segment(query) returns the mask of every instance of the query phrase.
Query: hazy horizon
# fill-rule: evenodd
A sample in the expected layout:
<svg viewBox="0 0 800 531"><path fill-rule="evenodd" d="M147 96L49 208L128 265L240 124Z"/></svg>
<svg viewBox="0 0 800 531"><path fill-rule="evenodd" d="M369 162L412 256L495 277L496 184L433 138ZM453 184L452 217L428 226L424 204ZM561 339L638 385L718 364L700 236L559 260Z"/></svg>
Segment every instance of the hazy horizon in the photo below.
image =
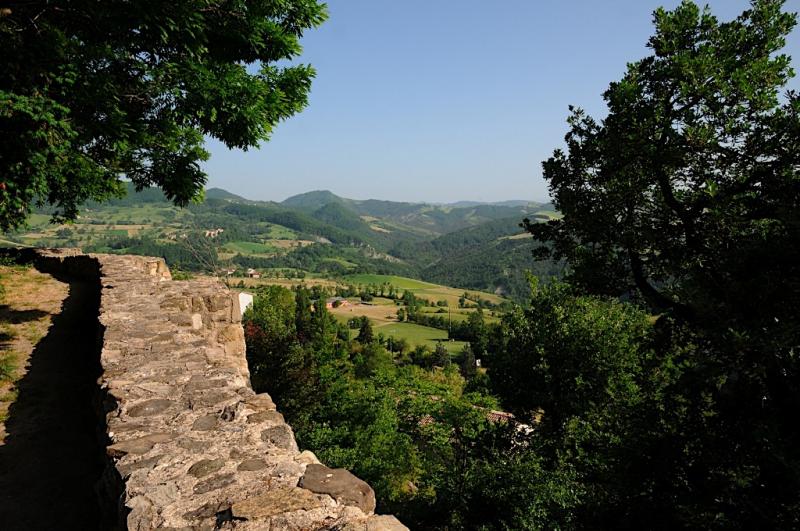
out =
<svg viewBox="0 0 800 531"><path fill-rule="evenodd" d="M546 4L517 0L489 5L477 0L455 4L411 0L401 4L363 0L330 0L330 20L303 38L304 52L298 62L313 64L317 71L307 110L276 127L271 141L258 150L230 151L218 142L208 142L211 159L203 165L210 177L206 187L218 187L250 199L278 201L312 190L329 190L345 198L437 203L462 201L549 200L546 184L541 176L541 162L563 145L568 105L577 105L599 119L606 115L601 93L625 73L626 65L651 53L645 46L653 31L652 12L657 6L675 7L680 0L617 0L601 3L583 0ZM715 0L708 3L720 20L730 20L749 6L748 0ZM796 28L784 49L798 65L800 37ZM800 0L787 0L785 9L800 11ZM797 77L788 86L800 88Z"/></svg>
<svg viewBox="0 0 800 531"><path fill-rule="evenodd" d="M389 199L382 197L351 197L329 189L316 189L289 195L283 198L271 199L261 199L250 197L244 193L237 193L227 189L223 186L212 185L208 185L205 190L218 189L240 196L244 199L254 201L271 201L280 203L290 198L308 193L325 192L331 193L341 198L362 201L372 200L387 201L393 201L417 204L442 205L445 206L460 203L474 202L488 204L502 203L516 201L527 201L533 203L540 203L544 204L550 202L549 198L542 200L520 197L511 197L495 201L478 201L458 199L451 201L429 201L425 200L415 201L408 201Z"/></svg>

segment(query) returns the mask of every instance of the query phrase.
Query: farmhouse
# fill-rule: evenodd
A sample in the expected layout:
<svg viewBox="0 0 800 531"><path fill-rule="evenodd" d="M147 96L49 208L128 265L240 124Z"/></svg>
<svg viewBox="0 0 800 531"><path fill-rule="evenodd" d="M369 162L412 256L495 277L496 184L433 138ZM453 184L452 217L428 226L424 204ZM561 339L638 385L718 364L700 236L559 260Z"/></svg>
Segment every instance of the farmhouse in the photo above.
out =
<svg viewBox="0 0 800 531"><path fill-rule="evenodd" d="M350 304L348 300L344 298L340 297L331 297L326 300L326 308L331 309L337 307L349 306Z"/></svg>
<svg viewBox="0 0 800 531"><path fill-rule="evenodd" d="M209 230L205 230L205 235L206 237L215 238L221 234L225 230L222 228L217 228L215 229Z"/></svg>

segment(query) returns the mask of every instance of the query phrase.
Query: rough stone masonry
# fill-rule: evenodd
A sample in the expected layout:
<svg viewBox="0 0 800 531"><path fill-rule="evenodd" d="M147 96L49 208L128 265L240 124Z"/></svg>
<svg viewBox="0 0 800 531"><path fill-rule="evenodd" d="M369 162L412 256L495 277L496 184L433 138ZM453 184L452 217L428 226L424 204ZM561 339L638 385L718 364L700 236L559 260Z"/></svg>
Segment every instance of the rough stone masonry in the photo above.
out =
<svg viewBox="0 0 800 531"><path fill-rule="evenodd" d="M38 259L45 269L69 275L98 275L101 286L100 322L102 329L100 406L106 425L108 465L98 490L106 505L105 525L109 528L137 530L162 529L312 530L321 529L391 531L408 529L392 516L374 515L375 497L371 487L345 470L325 468L310 451L299 451L292 431L267 394L255 394L250 385L238 296L216 280L173 281L162 259L114 255L83 255L76 251L42 251Z"/></svg>

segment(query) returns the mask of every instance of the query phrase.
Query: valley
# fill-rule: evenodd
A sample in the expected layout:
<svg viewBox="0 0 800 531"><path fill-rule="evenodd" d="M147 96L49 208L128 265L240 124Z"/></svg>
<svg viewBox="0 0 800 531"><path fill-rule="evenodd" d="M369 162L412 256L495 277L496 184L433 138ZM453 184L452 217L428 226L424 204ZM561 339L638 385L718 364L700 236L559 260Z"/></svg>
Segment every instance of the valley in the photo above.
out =
<svg viewBox="0 0 800 531"><path fill-rule="evenodd" d="M525 300L527 289L526 270L540 277L558 276L560 269L556 264L536 263L530 258L534 243L519 225L524 218L542 221L558 218L551 205L514 200L499 204L479 204L468 202L446 205L346 199L322 190L291 197L282 202L252 201L220 189L207 189L204 201L182 209L172 205L157 188L135 191L129 183L127 196L102 204L88 203L73 224L50 224L51 211L42 208L31 216L25 229L1 235L8 245L47 247L80 247L89 252L131 253L163 256L172 268L189 272L217 273L224 270L243 277L252 269L269 278L317 278L341 279L357 283L372 283L365 275L397 275L454 288L446 297L451 304L458 300L459 290L470 289L517 301Z"/></svg>
<svg viewBox="0 0 800 531"><path fill-rule="evenodd" d="M510 306L510 301L494 294L472 290L463 290L395 275L353 274L336 279L308 276L301 279L271 278L228 279L234 287L255 293L263 286L279 286L291 289L305 287L327 299L336 299L328 309L338 322L346 324L363 317L370 320L377 335L408 343L411 348L423 346L432 350L441 342L451 355L457 355L468 342L453 338L453 327L463 323L480 308L488 308L481 318L487 323L497 323L501 314ZM408 317L401 318L407 311L408 305L403 298L406 292L412 294L417 304L415 320L438 326L431 326L410 321Z"/></svg>
<svg viewBox="0 0 800 531"><path fill-rule="evenodd" d="M207 189L205 201L182 209L174 206L156 188L136 191L129 184L127 196L102 204L88 203L74 224L50 224L51 211L41 210L31 216L27 229L3 235L8 244L42 247L80 247L85 251L163 256L178 277L214 274L225 277L230 286L254 292L267 285L313 289L322 297L342 297L343 304L329 309L342 324L364 317L371 321L378 335L415 347L434 349L439 342L454 356L466 345L451 328L465 322L480 306L486 323L496 322L513 301L523 301L527 293L527 271L544 278L560 274L557 265L532 261L533 240L519 226L523 218L545 221L559 217L551 205L520 201L491 204L464 202L451 205L438 205L347 199L321 190L292 197L280 203L249 200L220 189ZM413 296L415 307L412 323L403 297Z"/></svg>
<svg viewBox="0 0 800 531"><path fill-rule="evenodd" d="M409 348L426 347L432 351L440 342L453 357L467 344L454 330L479 308L486 323L496 323L504 311L527 296L527 271L544 278L560 274L556 265L532 261L533 240L519 226L524 217L544 221L558 217L551 205L520 201L491 204L464 202L451 205L434 205L372 200L349 200L321 190L292 197L280 203L249 200L220 189L207 189L205 201L182 209L171 204L158 189L135 190L129 184L127 196L102 204L88 203L74 224L50 224L51 211L41 210L31 216L27 229L3 235L8 244L41 247L79 247L88 252L140 254L164 257L178 278L211 274L225 277L229 285L255 293L266 285L311 289L321 297L342 297L342 304L329 309L339 322L352 323L361 318L369 318L377 334ZM413 297L414 313L408 312L408 296Z"/></svg>

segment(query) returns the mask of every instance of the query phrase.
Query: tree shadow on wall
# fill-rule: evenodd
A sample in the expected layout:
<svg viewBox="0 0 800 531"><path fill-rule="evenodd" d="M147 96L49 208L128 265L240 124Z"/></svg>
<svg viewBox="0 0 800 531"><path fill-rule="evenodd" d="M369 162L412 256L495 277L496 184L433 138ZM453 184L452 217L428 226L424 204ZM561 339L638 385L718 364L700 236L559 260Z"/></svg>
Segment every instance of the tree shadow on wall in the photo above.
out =
<svg viewBox="0 0 800 531"><path fill-rule="evenodd" d="M93 403L97 389L96 380L100 373L98 332L99 287L96 282L72 282L60 313L54 318L47 334L36 346L30 357L27 374L17 383L18 398L11 406L5 425L7 433L5 443L0 446L0 528L5 529L98 529L100 516L95 487L103 471L104 448L98 436L98 422Z"/></svg>

